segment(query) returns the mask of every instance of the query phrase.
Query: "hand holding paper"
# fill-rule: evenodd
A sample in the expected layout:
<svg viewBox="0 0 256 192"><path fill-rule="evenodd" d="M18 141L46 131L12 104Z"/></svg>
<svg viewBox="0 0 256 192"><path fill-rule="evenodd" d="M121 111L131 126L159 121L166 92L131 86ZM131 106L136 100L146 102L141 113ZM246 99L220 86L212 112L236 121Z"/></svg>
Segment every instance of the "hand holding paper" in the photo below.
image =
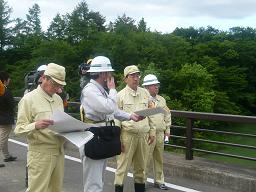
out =
<svg viewBox="0 0 256 192"><path fill-rule="evenodd" d="M163 108L159 107L155 107L157 108L150 108L142 110L137 111L133 112L136 113L138 115L145 117L153 115L160 113L161 113L165 114L166 112Z"/></svg>
<svg viewBox="0 0 256 192"><path fill-rule="evenodd" d="M87 124L74 118L66 113L62 111L54 111L53 114L52 119L54 122L55 123L51 126L49 126L50 129L56 132L61 133L71 132L78 131L83 131L93 126L92 124Z"/></svg>
<svg viewBox="0 0 256 192"><path fill-rule="evenodd" d="M55 123L48 128L55 132L64 137L79 148L80 148L85 144L92 139L93 135L94 134L89 131L84 131L87 129L93 126L91 124L87 124L76 119L64 112L60 111L54 111L53 114L52 119Z"/></svg>
<svg viewBox="0 0 256 192"><path fill-rule="evenodd" d="M143 116L141 116L135 113L131 114L131 120L135 121L136 122L143 120L145 117Z"/></svg>

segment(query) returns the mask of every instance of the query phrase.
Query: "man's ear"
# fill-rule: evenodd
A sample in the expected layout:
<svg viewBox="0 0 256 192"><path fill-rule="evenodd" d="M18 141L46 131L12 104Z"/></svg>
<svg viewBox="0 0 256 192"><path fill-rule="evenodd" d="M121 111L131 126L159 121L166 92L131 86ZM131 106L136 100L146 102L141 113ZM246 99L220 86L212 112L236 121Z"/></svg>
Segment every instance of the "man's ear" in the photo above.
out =
<svg viewBox="0 0 256 192"><path fill-rule="evenodd" d="M123 80L126 84L127 82L127 77L124 77Z"/></svg>

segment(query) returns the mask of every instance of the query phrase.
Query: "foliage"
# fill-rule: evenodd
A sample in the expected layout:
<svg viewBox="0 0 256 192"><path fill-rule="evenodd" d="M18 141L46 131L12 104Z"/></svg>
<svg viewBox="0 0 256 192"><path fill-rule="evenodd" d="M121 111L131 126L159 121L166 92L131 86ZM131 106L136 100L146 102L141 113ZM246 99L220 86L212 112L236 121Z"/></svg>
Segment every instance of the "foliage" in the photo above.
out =
<svg viewBox="0 0 256 192"><path fill-rule="evenodd" d="M115 21L111 21L107 24L104 16L99 13L89 9L86 1L81 1L74 10L64 15L56 14L46 32L42 31L40 17L40 4L34 4L28 11L26 21L19 18L10 19L11 10L6 1L0 0L0 62L1 70L6 70L11 73L13 93L17 96L22 96L24 87L24 75L31 70L36 69L39 65L51 62L58 63L66 67L68 84L65 88L72 100L79 100L80 94L78 70L78 65L83 61L98 55L104 55L109 57L115 70L115 77L119 90L125 86L123 79L123 69L128 65L138 65L141 71L142 80L145 75L149 73L155 74L161 83L160 94L164 96L170 109L248 115L256 115L256 30L251 28L234 27L226 31L221 31L210 26L206 28L176 28L172 33L164 34L150 31L144 18L138 22L125 14L117 17ZM178 125L183 121L177 120Z"/></svg>
<svg viewBox="0 0 256 192"><path fill-rule="evenodd" d="M41 33L41 28L40 13L40 11L41 13L40 8L38 4L34 4L32 8L29 8L29 13L26 15L27 19L25 28L26 30L27 35L33 34L36 35L40 35Z"/></svg>
<svg viewBox="0 0 256 192"><path fill-rule="evenodd" d="M0 0L0 53L2 53L6 45L7 47L9 42L10 44L11 29L10 24L13 22L10 20L10 16L12 9L6 4L8 3L3 0Z"/></svg>

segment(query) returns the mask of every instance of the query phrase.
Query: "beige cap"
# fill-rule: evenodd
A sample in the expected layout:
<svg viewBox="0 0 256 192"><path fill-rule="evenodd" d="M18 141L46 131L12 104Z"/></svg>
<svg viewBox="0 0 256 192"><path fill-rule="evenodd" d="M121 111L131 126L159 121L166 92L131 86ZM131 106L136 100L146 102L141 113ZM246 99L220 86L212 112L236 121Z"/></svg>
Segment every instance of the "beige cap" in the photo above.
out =
<svg viewBox="0 0 256 192"><path fill-rule="evenodd" d="M133 65L129 65L131 66L127 66L124 70L124 77L125 77L130 74L139 73L140 73L140 72L137 66Z"/></svg>
<svg viewBox="0 0 256 192"><path fill-rule="evenodd" d="M44 75L46 75L50 77L57 83L61 85L66 85L65 78L66 74L65 69L63 66L58 65L54 63L49 63L46 68L45 73L44 71Z"/></svg>

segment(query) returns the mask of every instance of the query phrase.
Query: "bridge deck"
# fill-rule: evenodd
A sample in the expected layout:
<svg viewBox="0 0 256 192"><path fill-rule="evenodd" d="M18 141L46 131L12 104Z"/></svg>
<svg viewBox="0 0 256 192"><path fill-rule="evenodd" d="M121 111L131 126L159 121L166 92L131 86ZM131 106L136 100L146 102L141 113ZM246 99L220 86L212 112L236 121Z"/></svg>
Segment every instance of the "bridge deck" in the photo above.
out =
<svg viewBox="0 0 256 192"><path fill-rule="evenodd" d="M166 181L171 188L171 192L178 192L182 191L187 192L197 192L201 191L210 192L220 191L219 192L244 191L251 192L256 190L256 170L241 169L241 168L223 165L213 162L207 161L203 159L197 158L191 161L184 160L184 156L179 156L168 153L164 153L165 165L165 171ZM10 140L10 151L18 156L18 161L7 163L5 168L0 168L0 192L6 192L25 191L24 181L26 157L26 147L16 142L18 140L23 143L25 143L23 139L12 136ZM79 155L77 150L71 145L67 145L67 151L66 149L67 158L65 166L64 192L78 192L82 191L82 181L81 177L82 173L81 164L79 161ZM112 171L115 167L115 163L114 159L109 159L108 168L106 172L106 179L104 190L107 192L114 191L113 182L114 175ZM132 178L128 177L125 184L125 192L130 192L134 191ZM147 186L147 192L155 192L162 191L153 188L151 183L149 182ZM242 187L245 190L241 190Z"/></svg>

